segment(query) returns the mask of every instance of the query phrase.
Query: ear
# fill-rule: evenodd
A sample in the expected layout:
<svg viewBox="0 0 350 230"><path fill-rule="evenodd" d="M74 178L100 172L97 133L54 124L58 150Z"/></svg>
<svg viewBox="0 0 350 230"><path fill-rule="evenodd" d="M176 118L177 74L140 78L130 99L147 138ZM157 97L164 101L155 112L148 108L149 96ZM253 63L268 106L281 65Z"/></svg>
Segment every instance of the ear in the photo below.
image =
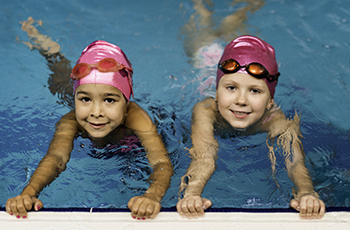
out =
<svg viewBox="0 0 350 230"><path fill-rule="evenodd" d="M266 110L270 110L272 107L274 103L274 102L273 98L270 97L266 107Z"/></svg>

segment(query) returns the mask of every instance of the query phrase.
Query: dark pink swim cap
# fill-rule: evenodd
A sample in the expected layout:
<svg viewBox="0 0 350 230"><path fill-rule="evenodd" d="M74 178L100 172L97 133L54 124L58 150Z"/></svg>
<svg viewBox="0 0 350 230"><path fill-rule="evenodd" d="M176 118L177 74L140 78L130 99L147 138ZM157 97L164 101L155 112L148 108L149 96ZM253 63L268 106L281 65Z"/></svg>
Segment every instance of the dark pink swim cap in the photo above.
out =
<svg viewBox="0 0 350 230"><path fill-rule="evenodd" d="M110 85L120 90L128 101L130 100L130 95L133 95L132 80L133 71L124 70L117 72L100 72L96 69L92 69L90 73L86 76L80 79L73 81L74 93L78 86L85 84L103 84ZM88 46L84 49L81 55L76 64L83 63L94 64L105 58L110 58L114 59L119 63L124 65L127 67L132 68L132 66L126 55L124 53L119 47L113 44L109 43L105 41L98 40L93 42Z"/></svg>
<svg viewBox="0 0 350 230"><path fill-rule="evenodd" d="M221 58L219 63L231 59L235 60L242 66L255 62L262 64L266 68L270 75L276 75L278 72L278 67L275 56L275 51L273 47L264 41L254 36L245 35L239 37L235 39L226 46L223 54ZM275 90L276 84L277 86L277 81L268 81L265 77L263 80L267 85L270 92L272 98L274 98ZM216 85L217 88L220 80L225 73L218 69L217 72ZM237 71L248 74L243 68Z"/></svg>

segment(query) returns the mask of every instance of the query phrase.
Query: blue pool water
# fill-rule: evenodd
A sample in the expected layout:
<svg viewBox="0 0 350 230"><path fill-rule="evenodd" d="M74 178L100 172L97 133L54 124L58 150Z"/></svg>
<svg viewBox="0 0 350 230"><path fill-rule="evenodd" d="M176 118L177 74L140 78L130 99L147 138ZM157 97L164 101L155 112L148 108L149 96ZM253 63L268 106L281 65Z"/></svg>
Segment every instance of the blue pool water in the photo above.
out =
<svg viewBox="0 0 350 230"><path fill-rule="evenodd" d="M30 16L43 22L42 26L35 24L40 33L49 36L61 46L61 51L71 67L85 46L97 39L107 40L121 47L133 63L135 100L147 111L156 123L171 157L175 171L171 185L163 201L163 208L176 206L180 179L187 169L190 160L187 149L191 147L190 132L191 109L196 102L209 95L215 94L212 82L215 72L213 64L197 65L209 61L195 51L203 47L212 47L215 64L215 51L240 34L257 35L275 47L281 75L275 99L287 116L293 116L296 110L302 117L301 129L304 137L303 141L307 164L313 179L316 190L329 207L350 207L349 193L350 187L350 77L350 2L339 0L301 1L272 0L262 1L248 1L232 5L232 1L224 0L215 1L212 6L204 4L205 8L213 12L209 26L204 26L194 5L200 1L182 0L142 1L138 0L122 1L65 0L61 1L14 1L1 1L0 60L0 99L0 207L4 207L6 200L20 193L47 150L54 131L54 124L70 110L69 101L63 100L61 94L51 92L52 83L48 83L52 70L48 61L36 50L31 50L20 41L30 41L19 22L24 21ZM103 159L91 157L91 149L88 140L78 138L66 171L41 193L40 197L46 207L57 208L73 207L126 208L126 201L136 195L141 195L146 188L149 169L142 155L131 158L120 156ZM282 189L278 189L271 175L270 163L265 142L266 133L249 137L228 137L219 139L220 148L217 169L205 189L202 196L213 200L213 207L266 208L286 208L291 197L292 184L284 171L283 159L278 157L276 178ZM230 32L218 33L222 18L243 11L242 21L235 19ZM185 30L192 25L190 19L193 14L196 31ZM58 73L62 69L54 68Z"/></svg>

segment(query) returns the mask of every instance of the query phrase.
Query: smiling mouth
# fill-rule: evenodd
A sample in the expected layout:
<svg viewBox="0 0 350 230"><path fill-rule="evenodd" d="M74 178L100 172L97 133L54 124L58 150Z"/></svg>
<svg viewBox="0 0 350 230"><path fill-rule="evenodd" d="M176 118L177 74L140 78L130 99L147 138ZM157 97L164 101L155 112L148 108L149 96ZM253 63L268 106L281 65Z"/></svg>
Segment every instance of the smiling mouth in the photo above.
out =
<svg viewBox="0 0 350 230"><path fill-rule="evenodd" d="M237 118L241 118L241 119L246 117L250 115L251 113L252 112L248 112L236 111L230 110Z"/></svg>
<svg viewBox="0 0 350 230"><path fill-rule="evenodd" d="M89 125L93 128L96 129L100 129L104 127L106 124L106 123L99 124L91 123L89 121Z"/></svg>

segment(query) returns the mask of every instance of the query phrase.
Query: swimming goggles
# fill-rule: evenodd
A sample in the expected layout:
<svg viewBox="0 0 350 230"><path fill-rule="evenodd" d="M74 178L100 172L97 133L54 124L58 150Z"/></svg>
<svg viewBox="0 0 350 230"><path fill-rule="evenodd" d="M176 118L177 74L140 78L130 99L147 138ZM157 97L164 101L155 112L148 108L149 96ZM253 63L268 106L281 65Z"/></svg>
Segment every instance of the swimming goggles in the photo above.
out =
<svg viewBox="0 0 350 230"><path fill-rule="evenodd" d="M71 78L74 80L78 80L88 75L91 71L94 68L103 73L108 72L117 72L123 70L127 70L128 78L130 78L130 71L132 74L133 70L133 69L124 65L125 64L119 63L114 59L112 58L105 58L96 63L92 64L82 63L77 64L73 69L71 74Z"/></svg>
<svg viewBox="0 0 350 230"><path fill-rule="evenodd" d="M277 81L280 75L279 71L276 75L270 75L266 68L261 64L259 63L254 62L247 65L241 66L237 61L233 59L230 59L218 64L218 68L224 72L226 74L235 73L244 67L248 74L259 79L263 79L266 78L269 82L273 81Z"/></svg>

